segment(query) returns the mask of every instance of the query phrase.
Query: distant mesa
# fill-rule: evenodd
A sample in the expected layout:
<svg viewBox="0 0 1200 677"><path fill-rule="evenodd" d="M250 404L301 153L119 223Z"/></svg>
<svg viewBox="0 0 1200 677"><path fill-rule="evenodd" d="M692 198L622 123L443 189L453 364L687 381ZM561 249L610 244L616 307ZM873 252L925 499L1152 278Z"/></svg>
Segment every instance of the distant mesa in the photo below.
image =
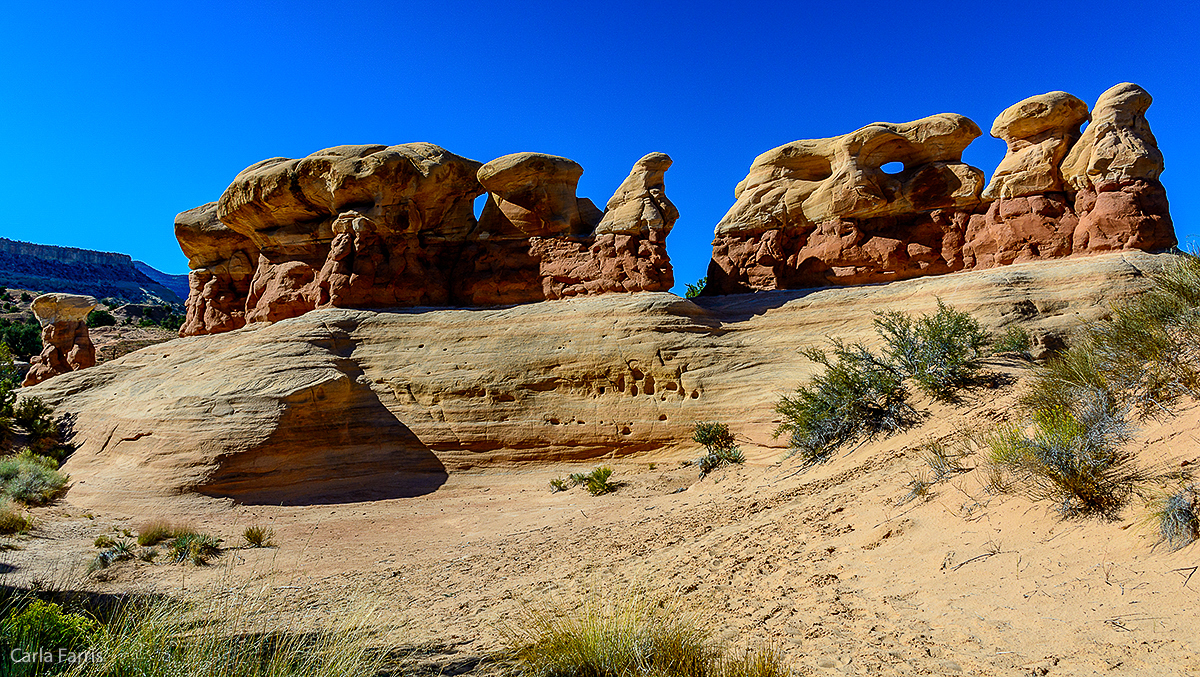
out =
<svg viewBox="0 0 1200 677"><path fill-rule="evenodd" d="M1052 92L1022 100L999 114L990 133L1006 142L1009 150L985 188L983 172L960 161L963 149L982 132L972 121L960 115L942 114L903 124L876 123L839 137L791 142L758 156L735 192L736 202L717 226L705 293L712 295L880 282L1005 265L1017 262L1117 250L1162 251L1177 244L1160 177L1163 159L1144 115L1152 97L1136 84L1122 83L1102 94L1090 114L1084 101L1064 92ZM895 163L903 168L890 172L884 168ZM1091 123L1081 135L1080 126L1091 118Z"/></svg>
<svg viewBox="0 0 1200 677"><path fill-rule="evenodd" d="M481 306L522 303L601 293L668 290L675 282L664 242L679 213L665 196L663 176L671 161L667 155L655 152L639 160L603 211L575 192L583 168L567 158L537 153L517 153L482 164L428 143L395 145L343 146L322 150L298 160L274 157L241 171L218 201L179 214L175 233L192 269L183 336L221 333L255 322L274 322L325 307L355 308ZM478 221L473 213L473 200L486 192L489 196Z"/></svg>
<svg viewBox="0 0 1200 677"><path fill-rule="evenodd" d="M6 287L85 295L131 303L180 306L187 295L185 286L182 296L171 289L178 288L178 277L162 273L141 262L135 262L129 255L21 242L0 238L0 284Z"/></svg>

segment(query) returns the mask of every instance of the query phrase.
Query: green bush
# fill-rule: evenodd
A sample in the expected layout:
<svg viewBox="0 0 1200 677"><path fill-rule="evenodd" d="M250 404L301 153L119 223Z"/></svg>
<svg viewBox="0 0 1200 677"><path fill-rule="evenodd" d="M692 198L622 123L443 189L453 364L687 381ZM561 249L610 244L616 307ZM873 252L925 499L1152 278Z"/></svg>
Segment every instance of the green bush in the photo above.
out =
<svg viewBox="0 0 1200 677"><path fill-rule="evenodd" d="M698 461L702 477L716 469L731 464L740 464L745 462L745 457L736 444L733 434L729 430L727 425L719 422L696 422L694 429L693 440L706 447L706 453Z"/></svg>
<svg viewBox="0 0 1200 677"><path fill-rule="evenodd" d="M109 311L102 309L95 309L87 315L86 323L89 328L94 328L108 326L114 326L118 323L116 319Z"/></svg>
<svg viewBox="0 0 1200 677"><path fill-rule="evenodd" d="M1101 392L1114 410L1130 409L1141 417L1163 414L1181 396L1200 396L1200 259L1188 253L1177 257L1160 271L1149 274L1151 290L1113 305L1109 318L1084 327L1072 340L1070 348L1037 369L1023 403L1031 409L1068 407L1088 393Z"/></svg>
<svg viewBox="0 0 1200 677"><path fill-rule="evenodd" d="M85 647L101 628L99 623L76 613L67 613L56 603L32 598L27 605L16 607L0 625L0 634L5 650L3 657L7 660L14 649L30 652L46 649L56 655L59 648L76 649Z"/></svg>
<svg viewBox="0 0 1200 677"><path fill-rule="evenodd" d="M659 605L641 596L620 595L604 602L590 600L571 609L527 609L518 623L502 629L508 647L499 657L508 674L526 677L786 677L791 674L778 652L769 649L751 652L737 659L730 659L692 617L669 604Z"/></svg>
<svg viewBox="0 0 1200 677"><path fill-rule="evenodd" d="M27 303L33 300L32 296L27 292L22 292L20 297L21 301Z"/></svg>
<svg viewBox="0 0 1200 677"><path fill-rule="evenodd" d="M97 554L89 566L89 571L93 571L106 568L119 561L124 561L131 560L135 557L134 544L130 541L123 540L119 541L115 541L109 539L107 547Z"/></svg>
<svg viewBox="0 0 1200 677"><path fill-rule="evenodd" d="M707 283L707 278L706 276L699 279L695 284L685 283L686 289L685 297L689 299L699 297L703 293Z"/></svg>
<svg viewBox="0 0 1200 677"><path fill-rule="evenodd" d="M594 496L610 493L616 490L617 485L609 481L613 473L612 469L606 466L602 466L595 469L585 477L584 484L588 492Z"/></svg>
<svg viewBox="0 0 1200 677"><path fill-rule="evenodd" d="M884 361L904 377L913 379L920 389L939 399L952 400L956 390L970 384L978 371L983 351L990 338L980 323L968 314L954 309L938 299L935 313L914 318L900 312L875 312L875 330L886 343L883 351Z"/></svg>
<svg viewBox="0 0 1200 677"><path fill-rule="evenodd" d="M991 462L1008 475L1034 500L1055 500L1063 517L1094 515L1115 517L1140 484L1153 478L1136 463L1136 455L1123 447L1132 438L1133 427L1094 397L1072 408L1056 407L1036 412L1031 421L1032 435L1013 425L1000 427L988 437Z"/></svg>
<svg viewBox="0 0 1200 677"><path fill-rule="evenodd" d="M861 344L846 344L835 338L831 356L816 348L804 350L803 354L824 368L810 380L810 384L800 386L792 396L783 396L775 409L784 420L775 430L775 436L789 434L792 453L799 453L806 462L822 461L839 446L857 437L895 431L916 421L916 411L905 401L906 393L899 373L876 357Z"/></svg>
<svg viewBox="0 0 1200 677"><path fill-rule="evenodd" d="M59 464L54 460L26 451L0 459L0 492L9 499L29 505L43 505L50 502L64 492L69 478L57 470Z"/></svg>
<svg viewBox="0 0 1200 677"><path fill-rule="evenodd" d="M908 403L904 379L912 379L919 388L939 399L952 400L957 390L974 382L983 350L989 338L978 321L938 300L936 313L913 318L900 312L876 312L874 328L885 344L878 356L861 344L848 344L833 338L831 353L815 348L803 349L802 354L822 367L807 385L800 386L791 396L784 396L775 408L783 418L774 435L789 434L792 453L799 453L808 463L826 459L833 450L853 439L893 432L918 421L917 413Z"/></svg>
<svg viewBox="0 0 1200 677"><path fill-rule="evenodd" d="M42 346L40 326L35 319L29 318L29 322L11 322L5 319L0 319L0 341L7 345L13 354L18 356L27 357L40 353Z"/></svg>
<svg viewBox="0 0 1200 677"><path fill-rule="evenodd" d="M556 478L549 481L553 492L558 492L565 491L577 484L562 478Z"/></svg>
<svg viewBox="0 0 1200 677"><path fill-rule="evenodd" d="M998 353L1019 353L1023 354L1028 352L1032 345L1032 341L1028 331L1018 325L1012 325L1000 337L994 340L992 347L993 352Z"/></svg>
<svg viewBox="0 0 1200 677"><path fill-rule="evenodd" d="M219 555L221 551L221 540L206 534L188 533L174 537L168 546L168 554L172 562L179 563L189 562L198 566L207 564L209 560Z"/></svg>

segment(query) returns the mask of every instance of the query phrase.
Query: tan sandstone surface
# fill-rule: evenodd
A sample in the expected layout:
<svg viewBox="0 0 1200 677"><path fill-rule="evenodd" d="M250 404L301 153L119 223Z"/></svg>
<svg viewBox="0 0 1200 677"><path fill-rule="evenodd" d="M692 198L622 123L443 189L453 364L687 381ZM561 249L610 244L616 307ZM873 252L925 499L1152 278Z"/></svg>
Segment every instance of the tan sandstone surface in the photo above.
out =
<svg viewBox="0 0 1200 677"><path fill-rule="evenodd" d="M862 287L746 295L688 301L667 293L617 295L493 309L367 311L330 308L271 325L162 343L80 373L65 375L28 390L75 419L77 451L65 467L77 480L70 497L78 505L129 510L187 490L269 505L383 498L433 491L451 473L483 464L571 460L640 454L667 460L691 453L690 429L699 420L737 421L752 458L775 455L784 445L770 436L775 425L774 402L813 372L800 349L824 344L829 336L869 337L873 310L928 311L938 298L979 316L992 330L1019 321L1042 347L1056 347L1069 330L1104 313L1110 301L1143 287L1142 273L1163 259L1133 252Z"/></svg>

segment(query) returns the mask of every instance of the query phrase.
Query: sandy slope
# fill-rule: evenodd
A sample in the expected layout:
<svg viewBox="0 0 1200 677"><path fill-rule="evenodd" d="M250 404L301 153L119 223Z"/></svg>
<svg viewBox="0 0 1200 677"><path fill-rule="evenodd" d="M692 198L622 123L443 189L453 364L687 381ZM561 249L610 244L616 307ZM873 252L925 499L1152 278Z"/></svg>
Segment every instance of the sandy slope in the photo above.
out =
<svg viewBox="0 0 1200 677"><path fill-rule="evenodd" d="M848 449L826 464L809 468L763 448L746 464L697 480L695 468L643 458L614 461L620 491L596 498L579 489L552 494L548 480L592 465L499 466L454 474L432 494L374 502L302 507L235 506L221 501L163 503L164 515L83 515L70 505L39 511L44 529L7 554L10 582L45 576L90 557L95 535L151 517L185 518L234 542L244 525L263 522L277 529L278 549L230 551L216 568L122 563L87 584L104 590L230 587L247 578L265 581L303 613L330 613L346 595L367 595L409 625L403 637L435 644L445 666L468 666L498 644L498 626L517 617L523 603L572 602L587 594L623 595L635 586L675 596L702 613L722 638L736 646L775 641L803 674L1184 675L1200 673L1199 577L1186 578L1200 562L1200 544L1169 554L1138 524L1140 505L1131 506L1119 522L1059 520L1050 505L985 493L978 469L937 486L928 500L902 501L910 475L922 468L917 448L924 441L1003 420L1012 413L1019 384L975 391L958 407L922 402L932 417L918 429ZM1146 426L1138 443L1144 460L1197 460L1200 408L1193 406L1172 419ZM996 360L989 369L1020 375L1023 369L1013 361Z"/></svg>

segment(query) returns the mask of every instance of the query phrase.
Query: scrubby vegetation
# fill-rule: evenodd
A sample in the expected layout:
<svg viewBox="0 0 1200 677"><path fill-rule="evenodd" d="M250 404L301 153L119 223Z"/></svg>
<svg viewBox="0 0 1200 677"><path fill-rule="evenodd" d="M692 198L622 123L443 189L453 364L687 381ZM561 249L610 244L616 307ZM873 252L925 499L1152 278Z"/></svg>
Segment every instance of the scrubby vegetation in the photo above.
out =
<svg viewBox="0 0 1200 677"><path fill-rule="evenodd" d="M571 473L567 479L557 478L550 481L553 492L565 491L575 486L583 485L589 493L595 496L613 492L617 489L617 484L609 481L613 473L612 469L605 466L594 468L590 473Z"/></svg>
<svg viewBox="0 0 1200 677"><path fill-rule="evenodd" d="M0 654L4 658L3 674L11 676L61 673L70 667L69 663L62 664L33 662L29 663L14 661L14 656L23 656L37 652L48 651L57 658L60 649L72 652L82 652L98 635L101 625L95 620L82 614L67 612L59 604L33 598L15 603L9 602L6 615L0 623Z"/></svg>
<svg viewBox="0 0 1200 677"><path fill-rule="evenodd" d="M1115 415L1100 402L1092 401L1076 406L1074 410L1059 406L1037 411L1032 416L1032 431L1028 432L1014 425L998 428L988 439L991 461L1013 478L1019 487L1036 500L1052 500L1058 504L1060 513L1065 517L1095 515L1114 517L1140 484L1154 478L1138 462L1135 454L1124 444L1132 438L1133 428L1120 415Z"/></svg>
<svg viewBox="0 0 1200 677"><path fill-rule="evenodd" d="M114 326L118 323L116 319L108 310L102 309L95 309L90 312L86 319L86 323L89 328L94 328L106 326Z"/></svg>
<svg viewBox="0 0 1200 677"><path fill-rule="evenodd" d="M274 530L268 527L264 527L259 525L255 525L246 528L243 532L243 538L247 544L255 548L270 547L274 545Z"/></svg>
<svg viewBox="0 0 1200 677"><path fill-rule="evenodd" d="M917 422L919 416L907 400L906 380L911 380L918 388L939 399L952 400L957 390L974 382L989 336L977 320L939 301L935 313L914 318L899 312L877 312L874 320L875 330L885 345L877 355L865 346L833 339L831 352L811 347L802 353L822 368L807 385L800 386L792 396L784 396L775 408L784 419L774 434L789 434L791 449L809 463L825 459L836 448L854 439L892 432Z"/></svg>
<svg viewBox="0 0 1200 677"><path fill-rule="evenodd" d="M1108 319L1083 327L1068 349L1035 371L1031 389L1023 401L1031 410L1068 407L1088 397L1100 396L1113 411L1129 410L1138 417L1164 415L1181 396L1200 396L1200 258L1190 254L1182 254L1160 271L1148 274L1152 286L1148 291L1113 305Z"/></svg>
<svg viewBox="0 0 1200 677"><path fill-rule="evenodd" d="M220 555L222 540L207 534L197 533L188 533L175 536L169 543L167 549L168 556L173 563L191 563L198 566L208 564L209 560Z"/></svg>
<svg viewBox="0 0 1200 677"><path fill-rule="evenodd" d="M693 441L704 446L706 452L697 462L700 468L702 477L716 469L731 464L741 464L745 462L745 458L727 425L719 422L697 422L694 427Z"/></svg>
<svg viewBox="0 0 1200 677"><path fill-rule="evenodd" d="M15 506L8 502L4 502L0 507L0 535L9 535L25 533L29 531L33 528L33 521L29 516L19 511Z"/></svg>
<svg viewBox="0 0 1200 677"><path fill-rule="evenodd" d="M640 595L622 595L602 600L593 599L571 609L527 610L518 625L508 627L505 632L508 648L499 658L509 675L532 677L787 677L792 673L778 652L770 649L748 652L740 658L730 658L693 617L669 604L660 605Z"/></svg>
<svg viewBox="0 0 1200 677"><path fill-rule="evenodd" d="M707 284L707 276L701 278L695 283L685 283L686 290L685 297L689 299L696 298L702 294Z"/></svg>
<svg viewBox="0 0 1200 677"><path fill-rule="evenodd" d="M0 318L0 343L4 344L13 355L27 358L40 352L42 348L41 335L41 328L35 317L31 314L19 319Z"/></svg>
<svg viewBox="0 0 1200 677"><path fill-rule="evenodd" d="M1194 484L1185 483L1159 493L1147 502L1148 511L1146 520L1158 534L1160 544L1165 542L1170 550L1178 550L1200 539L1200 492Z"/></svg>
<svg viewBox="0 0 1200 677"><path fill-rule="evenodd" d="M1027 330L1017 325L1011 326L995 340L992 346L993 353L1012 353L1027 354L1032 346L1032 340Z"/></svg>
<svg viewBox="0 0 1200 677"><path fill-rule="evenodd" d="M176 524L163 520L154 520L143 524L138 528L137 543L142 546L153 546L164 541L183 536L192 535L197 533L192 526Z"/></svg>
<svg viewBox="0 0 1200 677"><path fill-rule="evenodd" d="M68 480L66 475L58 471L58 462L54 459L34 454L28 449L16 454L0 459L0 494L11 500L34 506L43 505L55 499L65 491Z"/></svg>

